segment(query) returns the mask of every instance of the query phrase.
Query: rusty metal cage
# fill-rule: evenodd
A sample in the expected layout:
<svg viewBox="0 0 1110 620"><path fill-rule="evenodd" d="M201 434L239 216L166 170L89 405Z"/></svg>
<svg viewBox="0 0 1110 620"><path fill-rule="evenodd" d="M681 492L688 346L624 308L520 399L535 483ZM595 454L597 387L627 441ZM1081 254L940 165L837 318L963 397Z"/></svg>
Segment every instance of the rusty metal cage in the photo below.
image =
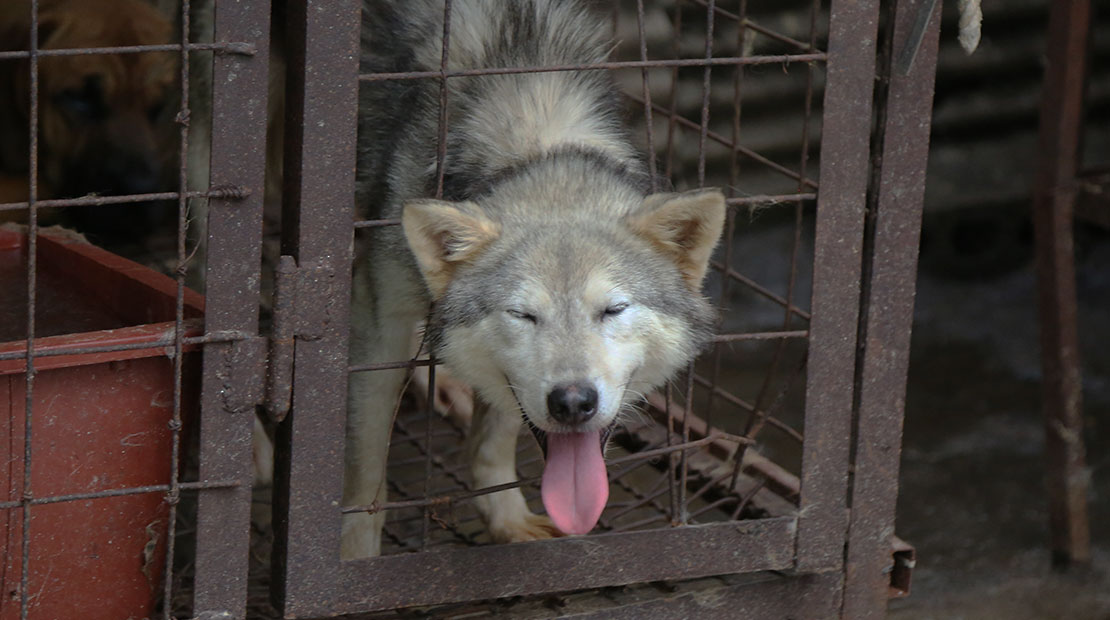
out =
<svg viewBox="0 0 1110 620"><path fill-rule="evenodd" d="M8 540L0 617L40 618L61 612L44 610L44 602L78 586L53 578L35 549L69 532L49 511L59 506L76 505L77 513L132 497L160 496L168 507L165 516L150 524L138 548L126 547L130 540L67 541L64 553L73 560L118 546L139 564L149 543L147 563L161 563L161 570L143 569L163 578L150 586L168 618L174 593L175 538L181 519L179 504L185 496L199 505L198 518L185 520L196 533L196 608L241 609L245 600L251 476L249 434L265 356L265 340L259 336L258 306L267 83L269 2L221 2L215 8L216 44L190 40L190 1L183 0L177 8L177 40L140 45L77 47L44 35L47 10L58 6L48 0L12 3L12 12L25 10L27 47L0 50L0 63L25 69L28 119L22 131L29 144L23 180L26 200L2 201L0 214L26 222L21 266L23 287L15 315L23 326L23 345L0 353L0 363L19 364L19 374L6 377L14 400L4 402L11 460L5 463L6 491L0 502ZM47 196L42 185L40 119L49 100L42 77L50 62L78 56L111 63L154 54L174 56L177 105L167 112L176 128L174 178L165 191L121 192L117 195ZM173 201L177 213L171 264L172 280L163 288L169 301L157 330L139 339L99 338L92 345L78 337L59 344L39 330L43 313L59 300L40 291L46 245L57 244L40 231L40 219L61 209L99 210L111 205L129 205L137 218L141 202ZM57 493L60 481L42 475L50 455L49 438L39 439L55 422L36 378L64 357L81 366L113 352L161 359L152 377L167 380L173 388L160 398L149 433L169 432L162 478L144 486L112 484L120 472L109 471L73 492ZM212 106L219 111L211 123L211 183L201 188L189 188L190 100L190 56L199 54L210 60ZM190 201L200 198L208 201L207 227L212 239L199 266L187 234L191 222ZM115 613L108 601L119 595L118 575L100 575L100 598L87 599L84 617ZM188 420L200 432L198 468L185 468ZM186 277L207 270L207 299L201 300L185 286ZM190 380L187 361L193 355L203 359L199 383ZM124 296L121 303L134 303L126 286L106 293ZM89 393L88 398L110 400L110 395ZM119 455L124 459L131 444L123 443ZM121 268L136 273L137 265L126 263ZM153 614L154 608L125 613ZM108 21L128 16L104 15Z"/></svg>
<svg viewBox="0 0 1110 620"><path fill-rule="evenodd" d="M20 521L19 618L35 617L35 589L46 578L33 570L33 533L40 506L160 493L169 507L161 589L163 617L171 617L182 589L193 593L188 613L196 617L244 617L247 596L252 418L263 400L277 415L272 598L285 617L313 617L746 573L759 577L714 590L715 609L761 617L865 617L882 612L888 598L908 592L913 549L893 536L902 412L940 9L936 0L896 0L881 11L877 0L779 3L708 0L619 0L592 3L611 17L618 46L610 62L584 66L447 69L425 73L359 74L360 0L289 0L282 8L284 143L281 248L269 338L260 335L261 265L270 63L271 1L212 2L215 28L209 43L191 30L192 2L174 2L179 43L117 47L39 49L40 0L30 0L29 49L0 51L0 62L27 62L29 81L28 200L0 203L0 213L27 214L25 347L0 357L23 365L21 417L21 482L0 499L0 511ZM609 461L612 498L597 531L589 536L505 545L487 545L468 500L499 489L472 489L457 458L464 429L419 405L406 404L394 427L389 470L391 501L385 506L341 506L348 374L394 368L429 368L429 404L435 385L435 360L414 359L354 368L347 359L353 241L356 230L399 223L355 219L355 139L359 83L384 80L429 80L442 84L459 76L539 71L611 71L622 86L657 185L727 187L729 216L709 289L723 312L724 327L711 349L667 390L648 396L643 417L619 431ZM158 349L169 355L174 394L165 421L172 435L167 479L160 484L63 494L37 493L32 439L44 416L34 395L37 370L53 352L36 345L39 220L48 209L90 209L154 200L176 201L177 218L172 265L175 301L169 329L150 342L64 349L66 355ZM52 56L175 53L178 90L176 186L170 191L112 196L44 197L39 192L40 63ZM739 257L756 212L787 223L790 234L775 257L783 281L771 284ZM338 539L343 512L387 510L383 556L341 562ZM191 201L206 200L203 327L188 315ZM196 493L194 578L186 588L175 578L175 532L179 500ZM782 105L798 120L788 145L748 138L752 108L769 117ZM195 472L183 466L190 393L186 360L192 351L201 356ZM698 596L596 612L601 617L713 613ZM199 164L189 158L191 110L211 105L210 156ZM533 497L538 453L528 438L519 444L520 483ZM211 68L211 101L195 101L197 61ZM745 319L732 306L763 303L764 322ZM761 83L771 85L755 104L750 99Z"/></svg>
<svg viewBox="0 0 1110 620"><path fill-rule="evenodd" d="M297 180L285 202L285 251L297 262L288 269L299 290L305 339L296 339L291 412L279 430L275 596L287 617L307 617L520 596L755 571L782 577L729 591L729 615L748 608L769 617L858 617L881 610L890 594L906 590L913 552L892 535L902 406L939 13L936 2L892 3L884 42L879 45L879 3L806 4L801 27L768 27L749 2L684 1L594 3L610 7L617 39L628 42L606 63L579 66L448 69L446 49L438 71L358 75L358 3L329 5L331 12L300 4L289 16L290 110L303 121L287 132L286 172ZM610 464L611 501L594 535L500 546L486 544L468 500L509 486L471 489L458 458L463 430L421 406L403 407L393 429L388 480L391 498L385 505L341 506L343 440L348 374L430 366L429 404L433 400L435 360L418 359L346 365L352 234L358 229L400 224L391 220L356 220L352 228L356 84L384 80L438 80L444 110L447 80L467 76L539 71L614 71L637 117L656 181L681 187L726 186L731 209L722 249L714 263L716 294L729 326L730 291L742 290L780 308L771 328L742 324L717 336L714 349L669 389L646 399L649 416L620 430ZM741 138L744 94L769 65L798 81L799 138L789 155L760 153ZM741 213L768 208L788 211L794 234L780 258L787 266L785 290L779 291L735 267ZM382 557L340 561L338 553L342 513L387 511ZM534 501L538 456L527 438L519 443L518 472L526 496ZM763 355L746 382L729 376L730 346ZM650 17L666 15L668 36L652 40ZM811 274L800 258L813 220ZM749 448L753 445L785 455L786 467ZM820 154L809 147L820 108ZM440 120L440 159L444 156L446 124ZM808 305L800 281L813 281ZM701 88L679 88L691 76Z"/></svg>

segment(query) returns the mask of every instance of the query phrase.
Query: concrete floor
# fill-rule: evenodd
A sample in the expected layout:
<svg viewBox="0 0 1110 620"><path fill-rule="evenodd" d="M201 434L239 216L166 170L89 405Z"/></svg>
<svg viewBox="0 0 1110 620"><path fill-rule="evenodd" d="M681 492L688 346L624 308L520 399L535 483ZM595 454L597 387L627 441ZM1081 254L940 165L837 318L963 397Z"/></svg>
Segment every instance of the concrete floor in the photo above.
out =
<svg viewBox="0 0 1110 620"><path fill-rule="evenodd" d="M913 338L897 527L898 534L916 545L919 558L912 597L892 604L892 619L1110 619L1110 346L1110 325L1105 321L1110 303L1110 236L1091 232L1079 264L1080 332L1082 336L1088 460L1091 476L1091 522L1094 562L1090 569L1063 574L1050 570L1039 383L1039 354L1032 263L1016 264L1013 271L987 279L960 280L931 272L928 246L923 254Z"/></svg>

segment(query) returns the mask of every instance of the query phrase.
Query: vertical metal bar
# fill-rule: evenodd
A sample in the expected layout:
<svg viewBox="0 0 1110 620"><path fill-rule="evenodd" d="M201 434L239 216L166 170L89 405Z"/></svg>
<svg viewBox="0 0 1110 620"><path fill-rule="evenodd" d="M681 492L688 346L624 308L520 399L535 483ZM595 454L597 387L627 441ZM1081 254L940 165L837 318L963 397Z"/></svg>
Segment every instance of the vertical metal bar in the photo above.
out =
<svg viewBox="0 0 1110 620"><path fill-rule="evenodd" d="M843 612L845 618L880 618L885 616L893 557L891 550L894 527L905 391L913 313L918 247L923 203L934 80L941 15L940 5L929 0L900 0L894 8L893 39L886 59L888 72L891 60L913 42L909 36L915 22L923 18L928 26L909 73L890 71L882 139L882 164L878 179L876 208L870 216L874 221L873 248L869 255L871 277L865 288L864 347L859 388L859 407Z"/></svg>
<svg viewBox="0 0 1110 620"><path fill-rule="evenodd" d="M434 362L434 356L430 356L434 363L428 366L428 374L429 380L426 392L425 419L424 451L425 465L422 495L425 499L432 494L431 479L433 471L432 448L432 422L436 414L435 409L435 380L436 366ZM420 550L427 549L429 539L432 505L423 506L421 541Z"/></svg>
<svg viewBox="0 0 1110 620"><path fill-rule="evenodd" d="M734 147L740 143L742 98L742 87L745 70L744 65L737 65L733 70L733 110L729 164L728 185L725 195L730 198L735 196L739 172L739 151ZM708 427L712 427L714 406L717 399L716 389L720 380L722 347L717 343L713 348L712 366L710 376L710 385L703 417ZM726 270L731 267L734 245L736 207L728 207L724 237L724 253L723 260ZM746 28L747 0L740 0L738 10L736 56L742 56L744 52ZM719 307L723 309L728 305L732 279L725 275L722 279Z"/></svg>
<svg viewBox="0 0 1110 620"><path fill-rule="evenodd" d="M180 499L180 489L179 468L181 427L184 320L184 296L186 269L187 189L187 178L189 111L189 68L187 47L183 44L189 40L190 15L190 0L183 0L181 6L182 11L179 86L181 90L181 105L176 121L179 125L179 140L178 213L176 245L174 354L172 362L173 382L173 402L171 422L170 487L165 500L169 506L166 538L167 542L163 573L163 618L170 620L172 612L173 588L172 570L175 551L173 544L176 532L177 505Z"/></svg>
<svg viewBox="0 0 1110 620"><path fill-rule="evenodd" d="M611 11L611 35L614 40L617 40L619 29L621 8L620 7L620 0L616 0L611 3L612 8Z"/></svg>
<svg viewBox="0 0 1110 620"><path fill-rule="evenodd" d="M278 462L276 466L274 588L278 606L286 616L309 614L323 592L333 591L339 581L342 481L347 392L348 334L355 184L355 151L357 130L358 56L361 3L357 0L298 0L288 2L289 44L289 82L286 122L290 126L286 155L286 199L297 199L289 206L300 218L286 239L288 249L296 255L300 266L312 265L325 271L327 304L319 339L296 339L292 412L279 428Z"/></svg>
<svg viewBox="0 0 1110 620"><path fill-rule="evenodd" d="M806 402L797 549L799 571L839 570L842 565L847 526L847 481L850 447L864 209L868 182L870 126L879 4L877 0L837 1L832 2L820 167L821 186L818 194Z"/></svg>
<svg viewBox="0 0 1110 620"><path fill-rule="evenodd" d="M797 278L798 254L800 248L804 205L799 199L794 206L794 225L791 243L787 289L782 327L783 331L789 331L793 318L792 307L795 299ZM813 91L813 63L806 63L806 88L804 98L804 111L800 147L797 192L805 192L809 154L809 133L811 120ZM778 374L787 345L786 340L779 340L769 366L754 402L755 408L749 418L745 434L750 437L755 437L751 432L763 426L756 413L766 410L768 397L773 380ZM816 21L820 0L813 0L810 9L809 49L816 49ZM741 445L737 451L737 474L744 453L748 447Z"/></svg>
<svg viewBox="0 0 1110 620"><path fill-rule="evenodd" d="M667 455L668 469L667 473L670 522L677 525L681 513L677 488L676 471L676 455L672 452ZM666 420L667 427L666 440L666 446L671 446L674 442L674 416L670 415L673 392L672 384L667 382L664 389L667 416Z"/></svg>
<svg viewBox="0 0 1110 620"><path fill-rule="evenodd" d="M665 175L669 181L673 180L673 166L677 116L678 67L673 67L671 74L671 83L668 113L668 126L665 169ZM671 524L677 523L681 513L676 479L675 456L672 452L667 458L668 505ZM682 0L676 0L674 28L672 43L672 53L675 58L679 58L682 27ZM666 446L673 444L674 433L674 417L667 414L667 425ZM673 397L673 385L669 382L664 385L665 404L669 413Z"/></svg>
<svg viewBox="0 0 1110 620"><path fill-rule="evenodd" d="M1087 496L1089 486L1083 443L1082 398L1077 323L1077 307L1072 226L1077 187L1075 180L1080 154L1083 103L1090 28L1090 0L1061 0L1052 3L1048 31L1047 59L1040 116L1040 136L1033 199L1033 213L1043 369L1042 402L1045 418L1047 477L1053 559L1056 565L1090 562Z"/></svg>
<svg viewBox="0 0 1110 620"><path fill-rule="evenodd" d="M445 0L444 5L441 50L439 106L439 113L437 130L436 191L436 198L441 199L443 195L445 168L447 150L448 114L448 89L447 72L449 59L452 0ZM431 491L430 481L433 469L431 440L433 419L435 415L435 355L430 353L431 363L428 367L428 379L425 425L425 444L424 448L425 466L423 492L424 497L428 497ZM432 506L425 506L423 510L421 548L427 548Z"/></svg>
<svg viewBox="0 0 1110 620"><path fill-rule="evenodd" d="M32 478L32 428L35 369L34 364L34 347L37 282L37 251L38 231L37 212L38 168L38 89L39 85L38 64L38 0L31 0L29 56L30 84L30 109L28 125L29 137L29 166L27 283L26 352L23 454L21 542L20 605L21 620L26 620L29 610L30 599L29 592L31 504L33 499Z"/></svg>
<svg viewBox="0 0 1110 620"><path fill-rule="evenodd" d="M711 86L711 67L707 62L703 75L700 132L698 154L698 187L704 187L706 156L705 150L708 130ZM686 500L688 472L688 452L684 448L680 453L680 481L678 487L678 505L680 510L677 523L686 524L687 512ZM686 385L682 423L682 441L687 442L689 438L688 420L693 404L693 393L695 369L694 361L687 366ZM706 11L705 60L712 60L715 14L714 16L715 0L709 0Z"/></svg>
<svg viewBox="0 0 1110 620"><path fill-rule="evenodd" d="M712 67L707 63L703 71L701 114L698 156L698 186L703 188L705 181L705 171L706 157L705 150L708 130ZM713 56L713 48L715 0L708 0L706 11L705 60L711 60Z"/></svg>
<svg viewBox="0 0 1110 620"><path fill-rule="evenodd" d="M447 145L448 99L448 85L446 72L448 68L451 21L451 10L452 0L444 0L444 5L441 53L440 76L439 109L437 132L437 149L436 172L437 183L436 198L442 198L444 177L445 172L444 165L446 159Z"/></svg>
<svg viewBox="0 0 1110 620"><path fill-rule="evenodd" d="M668 106L667 111L668 121L664 176L669 179L673 179L674 150L678 110L677 111L678 67L672 67L671 72L671 80ZM671 50L673 58L680 58L680 42L682 30L682 0L675 0L674 9L675 15L674 19Z"/></svg>
<svg viewBox="0 0 1110 620"><path fill-rule="evenodd" d="M215 3L215 42L249 42L255 50L254 55L220 54L213 58L211 159L209 164L211 185L246 187L250 192L242 199L211 198L208 207L206 272L206 331L230 330L251 334L258 332L258 300L260 292L261 241L266 149L270 0L246 0ZM230 365L258 366L264 349L239 343L206 344L203 354L200 438L200 480L238 480L240 485L226 489L201 491L198 500L197 541L194 614L222 614L239 619L245 615L249 553L251 486L251 441L254 407L242 398L230 398L226 384ZM239 393L251 391L235 385Z"/></svg>
<svg viewBox="0 0 1110 620"><path fill-rule="evenodd" d="M791 243L788 285L782 327L783 331L790 330L793 317L791 308L794 304L796 292L798 262L801 240L804 211L804 203L800 200L795 203L794 214L794 233ZM807 187L805 181L808 172L810 131L812 120L812 109L814 89L814 62L806 64L806 85L798 171L799 177L796 188L799 193L806 191ZM817 48L817 18L820 8L821 0L812 0L810 10L809 38L808 43L811 50ZM781 342L779 351L781 352L785 342Z"/></svg>
<svg viewBox="0 0 1110 620"><path fill-rule="evenodd" d="M651 190L653 192L658 191L657 165L655 149L652 104L648 69L644 68L641 73L642 87L642 94L644 102L644 112ZM640 59L646 62L648 58L645 29L644 4L643 0L637 0L637 19Z"/></svg>
<svg viewBox="0 0 1110 620"><path fill-rule="evenodd" d="M678 488L680 510L676 524L685 525L688 520L688 508L687 491L689 464L687 450L683 449L680 453L680 480ZM686 374L684 406L682 412L682 443L689 443L690 431L688 422L692 411L693 403L694 379L695 373L694 364L692 363L688 366Z"/></svg>

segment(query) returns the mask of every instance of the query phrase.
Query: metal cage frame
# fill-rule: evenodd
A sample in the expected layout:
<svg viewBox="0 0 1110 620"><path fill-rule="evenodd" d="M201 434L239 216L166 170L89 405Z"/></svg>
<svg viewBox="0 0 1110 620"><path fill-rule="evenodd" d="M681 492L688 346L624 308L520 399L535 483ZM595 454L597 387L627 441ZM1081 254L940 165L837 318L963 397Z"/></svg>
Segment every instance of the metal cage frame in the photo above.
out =
<svg viewBox="0 0 1110 620"><path fill-rule="evenodd" d="M827 52L777 34L709 0L684 0L706 10L708 33L704 58L648 60L643 35L643 1L639 2L640 59L544 70L642 70L646 84L639 102L648 118L668 108L653 102L646 81L648 68L704 68L701 124L670 114L667 123L699 131L698 183L705 183L705 142L714 141L772 168L778 165L707 128L710 70L762 64L824 62L826 69L819 185L793 170L798 190L790 195L730 197L730 210L752 203L816 201L814 284L808 328L718 336L718 341L808 339L802 475L777 481L798 496L797 511L757 519L340 561L339 546L348 367L347 342L354 230L398 222L354 222L357 95L360 81L383 79L451 80L454 75L532 71L536 68L448 71L446 67L426 74L359 75L360 0L288 0L284 46L287 63L282 251L271 334L260 335L259 311L271 6L270 0L215 1L214 43L190 42L190 0L180 0L180 44L40 51L32 18L30 50L0 53L0 60L28 59L31 83L29 201L0 204L0 211L28 212L27 349L0 358L26 361L22 496L0 506L20 513L22 532L20 617L29 617L30 536L36 505L142 493L162 493L170 507L169 543L182 490L198 492L193 615L198 618L242 618L246 615L253 415L263 401L280 411L288 389L290 412L278 426L274 503L275 540L272 593L284 617L313 617L717 575L761 572L765 577L718 590L716 613L696 597L643 601L596 617L663 617L685 612L707 617L863 618L881 615L892 592L905 592L913 550L893 537L903 406L940 13L939 0L894 0L887 4L886 40L879 41L879 0L831 0ZM35 362L47 355L35 346L36 255L39 209L133 203L174 199L179 207L176 246L176 316L173 333L152 345L172 355L174 372L172 479L153 487L113 489L69 496L38 496L31 484ZM156 51L180 54L179 168L177 192L40 200L37 191L38 61L45 56L69 54L130 54ZM210 181L201 191L188 189L190 53L213 52ZM208 199L204 333L192 336L185 315L189 199ZM187 350L203 355L199 413L198 481L181 481L182 365ZM796 46L798 54L713 56L711 28L716 18L737 19L741 26ZM686 471L688 453L721 438L698 431L686 406L679 440L651 453L679 455L668 466ZM174 547L168 544L163 587L164 617L172 615ZM121 350L118 346L75 351L85 353ZM656 404L671 419L670 403ZM782 298L788 316L798 309ZM29 0L36 17L40 0Z"/></svg>
<svg viewBox="0 0 1110 620"><path fill-rule="evenodd" d="M764 63L826 61L827 67L811 322L810 327L800 507L796 515L514 544L438 550L346 561L338 560L347 372L374 370L345 366L352 236L354 228L398 224L393 221L361 221L352 227L356 96L360 79L450 79L457 75L524 72L535 68L447 70L419 73L358 75L358 2L309 2L290 14L290 112L303 120L287 133L287 168L299 182L286 201L284 249L297 263L288 265L300 292L297 319L306 337L296 339L291 413L280 427L276 498L275 600L287 617L311 617L715 575L768 571L793 577L737 588L730 595L729 616L749 608L763 617L864 617L881 612L891 591L893 516L926 152L940 15L938 2L903 0L890 7L895 26L888 33L878 107L873 109L880 3L832 1L827 53L714 59L709 42L705 59L648 61L641 39L641 60L547 70L628 69L688 65L706 68ZM707 106L703 104L699 182L703 181ZM872 151L872 112L879 114L881 132ZM698 1L711 20L720 10L712 0ZM411 361L374 366L383 368L421 365ZM645 86L644 111L654 109ZM686 451L692 444L677 444L667 451ZM675 611L660 605L659 615Z"/></svg>
<svg viewBox="0 0 1110 620"><path fill-rule="evenodd" d="M30 0L31 20L30 49L0 52L0 61L28 59L30 92L28 201L0 204L0 211L25 212L28 220L26 349L0 358L25 362L21 499L0 502L0 510L20 510L22 527L19 614L22 619L33 613L33 600L29 587L30 537L36 506L139 494L163 493L169 512L161 593L165 618L171 614L177 508L183 492L198 492L196 609L243 609L246 593L252 473L250 441L255 403L260 399L267 340L259 334L259 303L262 203L265 166L269 1L219 2L216 8L216 43L190 43L190 1L182 0L179 24L182 43L91 48L47 49L38 48L39 0ZM36 350L37 251L40 210L63 207L95 209L104 205L137 203L154 200L171 200L177 203L176 266L176 305L173 329L155 341L126 345L105 345L61 350L62 354L84 355L136 349L161 351L172 359L174 383L172 413L168 423L174 448L167 456L172 474L165 484L135 488L118 488L61 496L37 495L32 484L36 361L60 352ZM39 200L39 61L43 57L69 55L134 54L175 51L179 56L178 82L182 97L176 118L180 151L176 192ZM208 188L190 191L187 185L190 108L189 54L201 51L213 52L212 101L218 111L213 120L210 156L211 182ZM186 246L190 199L208 199L207 293L203 334L194 336L195 324L186 320L186 278L191 255ZM204 348L198 421L201 428L199 481L181 480L183 421L182 375L184 355Z"/></svg>

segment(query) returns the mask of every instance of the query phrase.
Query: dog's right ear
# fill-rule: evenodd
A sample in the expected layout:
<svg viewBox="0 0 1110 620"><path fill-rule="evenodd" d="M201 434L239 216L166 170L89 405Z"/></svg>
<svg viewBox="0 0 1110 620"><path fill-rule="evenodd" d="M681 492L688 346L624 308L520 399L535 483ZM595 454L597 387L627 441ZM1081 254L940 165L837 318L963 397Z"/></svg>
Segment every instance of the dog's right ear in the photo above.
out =
<svg viewBox="0 0 1110 620"><path fill-rule="evenodd" d="M462 202L456 203L429 199L409 201L403 205L402 224L405 236L433 298L438 299L444 294L458 266L472 259L500 235L500 226L485 216L480 207L472 202Z"/></svg>

